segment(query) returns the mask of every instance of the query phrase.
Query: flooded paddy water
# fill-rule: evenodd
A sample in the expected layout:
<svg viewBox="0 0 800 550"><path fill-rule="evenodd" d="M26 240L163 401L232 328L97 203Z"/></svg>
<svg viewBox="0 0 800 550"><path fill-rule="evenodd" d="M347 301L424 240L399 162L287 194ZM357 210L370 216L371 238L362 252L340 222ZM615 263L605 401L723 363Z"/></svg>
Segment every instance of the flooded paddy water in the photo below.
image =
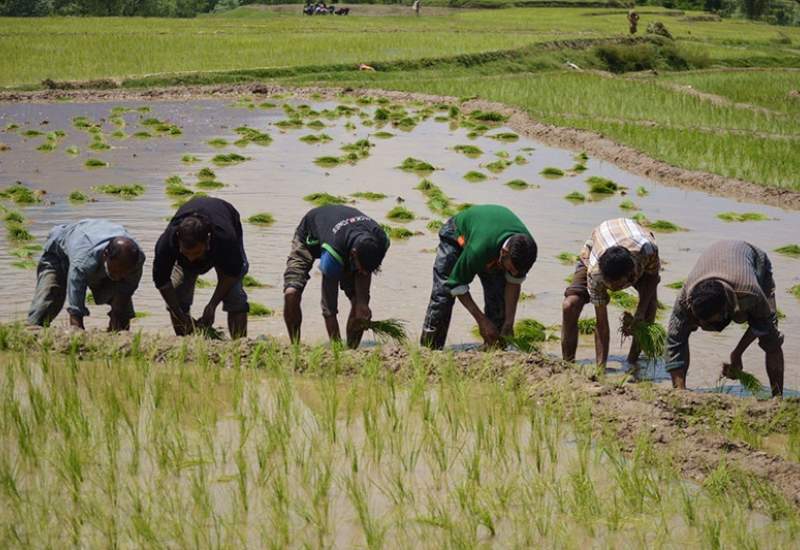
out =
<svg viewBox="0 0 800 550"><path fill-rule="evenodd" d="M0 153L0 190L19 181L33 189L46 191L43 203L27 206L2 203L25 214L28 229L41 244L52 225L89 217L105 217L124 224L149 255L145 274L135 298L136 310L146 314L134 322L142 330L167 330L170 324L161 299L149 278L153 247L173 210L175 198L165 195L166 179L177 174L188 188L228 200L240 210L243 219L264 211L276 219L268 228L245 223L245 244L252 273L265 286L248 289L251 299L275 310L274 316L251 318L250 334L286 335L280 312L282 301L282 275L293 230L311 204L302 197L319 191L351 198L356 206L381 222L418 233L406 240L394 239L380 275L374 279L372 307L375 319L394 317L406 320L412 337L417 337L428 299L436 236L426 225L443 217L431 211L417 186L425 176L457 204L497 203L511 207L530 228L539 246L539 258L522 289L532 296L519 304L518 319L533 317L547 325L560 324L562 295L574 265L556 259L563 252L577 254L594 227L605 219L642 213L650 220L668 220L687 230L656 234L664 267L658 298L669 308L679 292L665 285L683 280L704 248L717 239L742 238L768 251L773 262L782 330L786 335L786 388L800 387L800 341L800 301L787 292L800 281L799 261L771 252L778 247L798 243L800 213L745 203L661 185L597 160L576 158L576 152L549 147L524 138L496 139L511 130L418 105L405 105L410 124L376 123L375 110L392 106L349 102L313 102L303 109L299 100L281 99L264 106L246 101L214 100L94 103L0 104L0 142L8 147ZM721 365L744 331L737 325L720 334L695 333L692 337L691 388L716 388ZM6 238L0 240L0 319L23 319L35 284L34 270L16 267L15 245ZM304 295L304 340L321 341L326 336L319 308L320 275L315 274ZM313 160L325 156L343 157L342 146L365 138L370 140L369 155L334 167L317 166ZM456 345L475 343L472 318L456 305L448 343ZM626 194L591 195L586 180L592 176L607 178L628 189ZM144 186L142 195L127 201L98 192L94 187L107 184ZM745 356L745 368L766 384L762 351L754 344ZM270 144L240 143L236 130L244 125L270 135ZM761 212L768 220L739 223L724 222L716 214L731 212ZM211 190L197 187L199 169L211 168L224 187ZM408 157L424 160L437 169L429 173L413 173L397 168ZM403 224L389 221L386 213L400 203L414 213L417 219ZM628 347L612 335L612 369L620 368ZM249 159L227 167L210 162L216 154L241 154ZM578 359L592 361L594 353L592 336L582 336ZM87 326L105 326L105 312L93 306ZM383 193L387 198L374 202L350 197L357 192ZM649 367L645 376L665 381L667 374L660 365ZM75 204L67 197L75 189L97 201ZM212 289L198 289L194 312L200 311ZM457 145L475 145L482 153L471 157L456 150ZM463 177L470 171L480 171L487 179L472 184ZM616 335L621 308L611 307L612 334ZM581 192L588 201L571 203L563 198L571 192ZM300 137L324 134L332 139L309 144ZM565 175L551 178L540 173L547 168L559 168ZM108 162L108 167L86 168L88 158ZM518 190L504 184L519 179L530 185ZM37 148L48 141L55 147L47 153ZM559 354L558 342L550 342L546 348ZM182 162L185 155L197 157L197 163ZM111 148L90 149L98 141ZM480 284L472 287L480 304ZM626 200L637 210L621 209ZM46 135L61 129L66 135ZM216 137L227 142L210 145ZM666 324L669 309L660 318ZM55 323L67 323L63 314ZM583 317L594 316L588 307ZM475 130L482 123L491 128ZM572 169L582 163L585 171Z"/></svg>

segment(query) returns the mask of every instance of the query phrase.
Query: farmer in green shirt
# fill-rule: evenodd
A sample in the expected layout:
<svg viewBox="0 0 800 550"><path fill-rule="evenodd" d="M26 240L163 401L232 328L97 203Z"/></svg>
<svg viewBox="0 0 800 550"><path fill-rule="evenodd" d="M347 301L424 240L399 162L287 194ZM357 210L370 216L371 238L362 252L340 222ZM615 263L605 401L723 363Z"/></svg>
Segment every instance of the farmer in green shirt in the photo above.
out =
<svg viewBox="0 0 800 550"><path fill-rule="evenodd" d="M444 347L456 296L475 320L486 345L494 345L503 337L513 337L513 325L522 282L537 258L537 245L523 222L506 207L495 205L477 205L468 208L447 221L439 232L440 241L433 269L433 286L421 336L421 344L438 350ZM468 289L475 276L479 276L484 292L485 307L483 311L476 305Z"/></svg>

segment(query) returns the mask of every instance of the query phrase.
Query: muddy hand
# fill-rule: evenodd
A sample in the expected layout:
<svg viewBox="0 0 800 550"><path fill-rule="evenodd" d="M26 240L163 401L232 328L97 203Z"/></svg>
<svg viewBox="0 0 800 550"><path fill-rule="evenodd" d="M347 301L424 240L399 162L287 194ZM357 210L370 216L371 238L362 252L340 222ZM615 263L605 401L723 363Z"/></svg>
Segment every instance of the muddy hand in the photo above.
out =
<svg viewBox="0 0 800 550"><path fill-rule="evenodd" d="M622 323L621 332L626 336L631 336L632 334L634 325L636 320L634 316L630 312L624 311L622 318Z"/></svg>

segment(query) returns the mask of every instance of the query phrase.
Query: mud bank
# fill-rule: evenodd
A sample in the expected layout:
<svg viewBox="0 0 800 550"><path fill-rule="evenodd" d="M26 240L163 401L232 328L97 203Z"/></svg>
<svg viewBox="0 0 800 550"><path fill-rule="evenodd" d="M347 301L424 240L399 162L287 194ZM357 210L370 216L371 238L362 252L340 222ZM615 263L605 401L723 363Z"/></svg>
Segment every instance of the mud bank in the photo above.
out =
<svg viewBox="0 0 800 550"><path fill-rule="evenodd" d="M276 357L281 367L303 375L334 371L343 376L357 375L367 362L378 359L383 368L401 379L418 376L420 367L434 380L452 368L479 380L502 379L512 385L526 384L533 403L553 392L570 392L576 403L584 399L590 400L594 418L609 421L622 448L632 453L640 436L648 436L659 452L671 457L676 469L686 477L701 483L723 461L729 467L768 482L800 509L800 464L778 454L758 449L727 435L732 424L743 417L754 430L768 425L773 434L787 429L781 418L796 418L800 408L800 400L762 401L725 395L682 392L617 379L596 380L578 367L535 352L528 354L513 352L433 352L412 346L388 345L354 351L334 351L327 347L288 346L272 338L245 339L233 342L184 338L148 333L114 335L95 331L76 333L51 329L32 332L15 325L0 325L0 351L67 354L81 360L132 356L144 362L165 363L172 361L195 362L226 368L240 366L252 368L275 367ZM271 357L269 366L265 361L267 354Z"/></svg>
<svg viewBox="0 0 800 550"><path fill-rule="evenodd" d="M536 121L523 111L503 104L478 99L463 103L462 108L499 111L510 117L507 125L522 135L538 140L548 145L584 152L636 174L647 177L665 185L703 191L710 194L794 210L800 209L800 192L786 189L765 187L751 182L677 167L650 157L632 148L590 131L554 126ZM184 100L210 98L233 98L250 95L265 96L290 94L299 99L330 100L344 93L354 96L384 97L400 101L420 101L428 103L457 102L458 98L415 93L372 90L356 90L349 88L291 88L268 84L249 84L155 88L142 90L114 88L115 81L103 81L100 87L109 89L83 89L98 84L91 81L68 83L62 87L71 89L59 89L25 92L0 92L0 102L40 102L63 101L84 102L138 100Z"/></svg>

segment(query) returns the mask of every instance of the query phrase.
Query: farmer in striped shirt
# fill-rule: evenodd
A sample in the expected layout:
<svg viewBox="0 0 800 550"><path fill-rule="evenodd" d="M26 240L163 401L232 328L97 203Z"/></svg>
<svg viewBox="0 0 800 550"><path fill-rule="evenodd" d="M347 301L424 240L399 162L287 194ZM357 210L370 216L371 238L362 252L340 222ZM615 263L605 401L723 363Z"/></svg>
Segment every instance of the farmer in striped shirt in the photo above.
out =
<svg viewBox="0 0 800 550"><path fill-rule="evenodd" d="M609 290L618 291L632 286L638 291L639 301L634 319L652 322L655 318L657 307L657 286L660 280L660 263L658 249L653 234L643 228L632 219L620 218L606 221L594 229L591 236L581 251L572 282L564 293L562 331L562 356L567 361L574 361L578 340L578 321L583 307L591 301L595 308L597 324L595 334L596 363L603 367L608 360L610 333L608 317ZM633 341L627 361L633 365L637 362L640 352L639 346Z"/></svg>
<svg viewBox="0 0 800 550"><path fill-rule="evenodd" d="M684 390L690 360L689 345L690 334L700 328L706 331L722 332L731 322L748 324L748 328L731 354L729 363L723 364L723 375L733 378L743 369L742 354L757 338L766 355L766 368L773 396L781 396L783 392L784 358L782 350L783 336L778 329L775 287L770 260L764 251L744 241L720 241L708 248L697 261L675 303L669 325L668 332L666 369L670 373L674 387Z"/></svg>

